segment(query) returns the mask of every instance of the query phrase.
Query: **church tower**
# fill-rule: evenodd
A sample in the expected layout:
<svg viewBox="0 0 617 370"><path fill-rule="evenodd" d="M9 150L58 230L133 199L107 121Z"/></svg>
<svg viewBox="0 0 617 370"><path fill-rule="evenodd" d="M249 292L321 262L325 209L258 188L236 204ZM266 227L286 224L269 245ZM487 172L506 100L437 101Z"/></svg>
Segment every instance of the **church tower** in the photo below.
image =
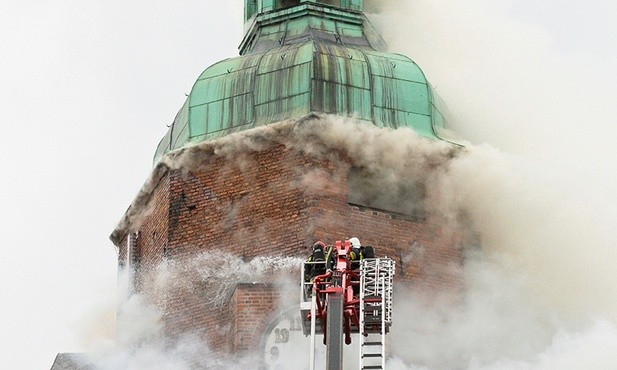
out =
<svg viewBox="0 0 617 370"><path fill-rule="evenodd" d="M119 267L131 271L132 287L163 310L163 323L168 334L198 333L215 352L223 354L250 352L264 353L264 367L281 355L291 332L298 329L291 312L296 314L295 297L288 299L271 279L234 280L228 290L220 290L220 275L203 275L200 263L211 266L213 259L234 256L247 263L261 257L305 258L312 243L318 239L329 243L355 236L364 244L374 246L377 255L393 258L397 265L397 281L443 289L457 287L457 278L441 268L447 264L461 265L461 250L451 235L428 221L422 206L423 184L399 184L394 192L390 186L379 187L380 173L354 158L354 152L339 141L326 142L322 139L331 126L348 129L351 138L363 127L386 131L411 129L423 140L439 143L444 121L437 98L421 69L407 56L386 52L384 43L365 16L363 0L245 0L245 35L239 46L239 55L204 69L155 152L152 174L110 237L119 250ZM183 272L161 286L153 277L163 264ZM223 260L213 265L232 269ZM299 271L293 270L292 279L299 277Z"/></svg>

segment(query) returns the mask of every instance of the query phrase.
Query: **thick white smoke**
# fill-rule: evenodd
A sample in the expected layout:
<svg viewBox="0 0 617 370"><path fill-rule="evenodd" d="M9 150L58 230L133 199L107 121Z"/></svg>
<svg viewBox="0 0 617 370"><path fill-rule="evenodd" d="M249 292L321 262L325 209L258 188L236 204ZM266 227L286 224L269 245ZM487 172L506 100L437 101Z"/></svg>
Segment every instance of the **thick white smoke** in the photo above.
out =
<svg viewBox="0 0 617 370"><path fill-rule="evenodd" d="M611 167L617 156L612 140L615 105L606 103L615 95L615 77L609 60L593 60L560 52L546 31L505 16L506 1L392 1L382 3L372 21L379 25L392 49L409 55L421 65L450 109L450 122L463 137L473 142L490 144L469 145L465 153L451 161L446 174L440 180L440 209L453 216L462 211L478 235L481 248L466 259L465 272L467 292L461 306L442 304L439 297L409 296L398 302L396 335L392 338L393 353L404 368L453 369L562 369L617 368L617 275L613 266L617 256L616 213L611 201L617 180Z"/></svg>
<svg viewBox="0 0 617 370"><path fill-rule="evenodd" d="M87 356L75 359L85 361L96 370L178 370L201 369L247 369L259 362L258 353L252 353L226 358L211 350L201 331L210 329L201 327L200 331L183 333L172 337L165 333L163 325L164 310L153 303L163 299L168 292L187 290L187 294L206 291L210 300L206 302L216 308L227 303L237 284L249 282L271 282L271 276L281 276L276 282L282 292L288 293L292 285L289 281L289 274L293 272L295 278L301 260L289 257L259 257L247 262L237 256L215 251L196 256L188 261L168 261L156 267L148 277L151 282L144 294L132 292L132 284L130 274L125 271L120 274L119 285L119 293L116 299L111 299L104 305L106 310L97 320L108 325L108 312L116 312L116 333L110 336L107 331L101 331L96 319L91 319L81 331L82 337L87 338ZM290 302L280 302L282 307ZM294 288L293 297L298 297Z"/></svg>

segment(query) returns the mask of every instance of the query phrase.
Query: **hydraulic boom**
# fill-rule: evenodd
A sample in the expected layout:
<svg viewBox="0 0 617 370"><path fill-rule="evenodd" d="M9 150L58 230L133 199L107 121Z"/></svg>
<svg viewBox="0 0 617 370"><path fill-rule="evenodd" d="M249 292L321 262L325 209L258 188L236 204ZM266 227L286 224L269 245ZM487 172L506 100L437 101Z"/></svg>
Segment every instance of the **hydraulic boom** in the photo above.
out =
<svg viewBox="0 0 617 370"><path fill-rule="evenodd" d="M359 363L361 369L385 369L385 335L389 330L392 323L392 284L395 271L394 261L388 258L367 258L354 262L350 255L352 247L349 240L335 242L324 261L304 262L302 270L301 314L304 334L311 336L310 370L315 370L315 356L316 336L323 333L323 343L326 347L326 370L343 370L343 342L348 345L352 343L352 334L359 333L360 343ZM324 272L307 281L305 271L317 266Z"/></svg>

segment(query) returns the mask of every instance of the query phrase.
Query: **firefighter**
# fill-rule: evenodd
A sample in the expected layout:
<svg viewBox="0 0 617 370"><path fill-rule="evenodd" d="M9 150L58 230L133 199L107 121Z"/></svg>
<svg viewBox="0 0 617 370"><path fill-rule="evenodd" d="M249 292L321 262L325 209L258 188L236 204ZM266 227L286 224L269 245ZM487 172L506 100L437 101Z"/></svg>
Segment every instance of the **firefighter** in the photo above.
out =
<svg viewBox="0 0 617 370"><path fill-rule="evenodd" d="M375 258L374 249L372 246L362 246L358 238L354 237L349 239L352 246L349 256L350 257L351 265L352 270L358 269L360 266L360 261L366 258Z"/></svg>
<svg viewBox="0 0 617 370"><path fill-rule="evenodd" d="M306 262L311 262L309 263L305 263L304 278L305 283L312 283L316 276L325 274L327 269L331 269L331 263L327 263L330 255L332 247L328 248L322 241L318 241L312 246L312 251ZM307 298L311 296L312 288L312 284L305 284L305 290Z"/></svg>
<svg viewBox="0 0 617 370"><path fill-rule="evenodd" d="M375 258L374 249L372 246L362 246L360 252L360 260L368 258L369 259Z"/></svg>
<svg viewBox="0 0 617 370"><path fill-rule="evenodd" d="M349 241L351 245L351 250L349 254L349 256L351 263L351 269L353 270L358 269L360 265L360 261L362 257L362 247L360 242L358 238L357 237L353 237L349 239Z"/></svg>
<svg viewBox="0 0 617 370"><path fill-rule="evenodd" d="M304 278L306 282L312 281L315 276L323 274L326 272L326 267L325 263L309 263L305 265ZM312 248L312 252L306 262L326 262L326 246L322 241L317 241Z"/></svg>
<svg viewBox="0 0 617 370"><path fill-rule="evenodd" d="M351 245L351 249L349 253L350 267L353 270L359 270L360 266L360 262L362 258L362 250L363 248L358 238L353 236L349 241ZM359 292L360 285L360 281L354 279L352 282L352 290L354 296L358 296Z"/></svg>

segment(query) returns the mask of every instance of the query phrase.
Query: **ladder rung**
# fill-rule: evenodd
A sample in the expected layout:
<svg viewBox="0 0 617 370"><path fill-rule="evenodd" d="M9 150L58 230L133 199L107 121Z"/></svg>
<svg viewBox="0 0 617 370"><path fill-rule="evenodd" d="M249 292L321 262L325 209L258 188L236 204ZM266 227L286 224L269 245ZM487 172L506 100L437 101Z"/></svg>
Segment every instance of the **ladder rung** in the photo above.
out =
<svg viewBox="0 0 617 370"><path fill-rule="evenodd" d="M367 369L382 369L382 367L380 366L363 366L362 368L363 370L365 369L369 370Z"/></svg>
<svg viewBox="0 0 617 370"><path fill-rule="evenodd" d="M382 357L382 354L381 353L378 353L374 354L364 354L362 355L363 359L364 357L369 358L373 358Z"/></svg>
<svg viewBox="0 0 617 370"><path fill-rule="evenodd" d="M382 333L379 329L367 328L365 328L365 332L369 332L371 334L376 334L381 335Z"/></svg>
<svg viewBox="0 0 617 370"><path fill-rule="evenodd" d="M369 346L382 345L382 342L364 342L363 345Z"/></svg>

